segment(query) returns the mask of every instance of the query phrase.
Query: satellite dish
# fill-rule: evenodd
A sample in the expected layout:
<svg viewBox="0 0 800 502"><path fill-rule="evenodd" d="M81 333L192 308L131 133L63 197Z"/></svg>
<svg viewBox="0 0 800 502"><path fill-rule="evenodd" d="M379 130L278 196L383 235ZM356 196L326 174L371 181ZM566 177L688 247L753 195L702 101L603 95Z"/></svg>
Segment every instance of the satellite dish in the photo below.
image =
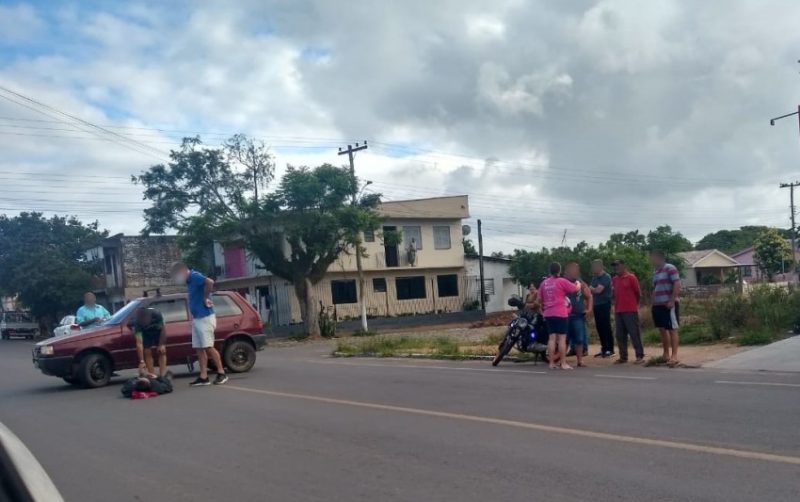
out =
<svg viewBox="0 0 800 502"><path fill-rule="evenodd" d="M466 236L470 235L471 231L471 227L470 226L465 224L465 225L462 226L462 233L465 237Z"/></svg>

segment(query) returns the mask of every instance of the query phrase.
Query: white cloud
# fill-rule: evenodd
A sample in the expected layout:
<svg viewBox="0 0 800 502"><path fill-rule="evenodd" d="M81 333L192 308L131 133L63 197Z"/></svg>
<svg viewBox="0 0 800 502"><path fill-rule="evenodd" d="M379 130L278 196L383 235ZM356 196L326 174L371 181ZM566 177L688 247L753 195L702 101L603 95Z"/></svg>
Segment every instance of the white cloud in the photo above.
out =
<svg viewBox="0 0 800 502"><path fill-rule="evenodd" d="M184 132L200 132L212 144L239 130L267 138L277 151L279 165L341 162L335 147L350 140L375 140L356 162L361 177L376 181L374 188L395 198L468 192L474 216L484 219L489 249L558 244L566 227L569 241L602 239L612 231L669 223L696 239L708 231L750 223L786 224L786 200L776 183L797 176L796 125L786 122L769 128L767 118L791 111L800 98L794 62L800 39L793 25L800 8L779 1L719 3L622 1L560 2L497 0L489 12L480 0L413 0L342 12L338 2L323 0L187 4L167 7L159 3L109 4L94 12L75 4L46 13L26 4L0 7L0 83L99 124L168 130L113 129L166 153ZM1 179L14 193L1 207L58 207L93 218L116 231L134 232L141 227L139 191L125 178L157 161L163 154L85 132L58 131L64 124L0 120ZM0 99L0 117L55 120ZM16 172L43 172L40 177L12 174Z"/></svg>

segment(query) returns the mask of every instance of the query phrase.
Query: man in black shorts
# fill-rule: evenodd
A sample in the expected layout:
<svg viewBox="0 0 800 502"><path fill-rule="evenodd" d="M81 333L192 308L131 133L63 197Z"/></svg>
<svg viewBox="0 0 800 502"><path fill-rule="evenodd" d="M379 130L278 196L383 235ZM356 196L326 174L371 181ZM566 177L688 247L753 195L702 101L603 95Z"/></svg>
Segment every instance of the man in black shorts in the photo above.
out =
<svg viewBox="0 0 800 502"><path fill-rule="evenodd" d="M136 343L137 355L139 359L139 375L155 377L153 350L158 352L159 376L163 377L167 376L166 335L166 330L162 315L158 310L151 308L138 310L133 327Z"/></svg>

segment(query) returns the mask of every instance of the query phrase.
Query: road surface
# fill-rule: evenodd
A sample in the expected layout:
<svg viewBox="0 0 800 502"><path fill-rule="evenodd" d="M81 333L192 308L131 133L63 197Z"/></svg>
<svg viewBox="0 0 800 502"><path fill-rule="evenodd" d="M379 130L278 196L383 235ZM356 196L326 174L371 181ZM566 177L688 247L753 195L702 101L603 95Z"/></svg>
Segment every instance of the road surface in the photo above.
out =
<svg viewBox="0 0 800 502"><path fill-rule="evenodd" d="M78 390L35 371L30 362L30 341L0 341L0 361L5 372L0 384L0 420L18 435L38 457L68 501L362 501L584 501L589 500L800 501L800 373L764 373L624 367L550 372L543 365L507 364L493 370L487 363L328 358L325 344L276 349L267 348L250 374L234 375L225 387L188 388L189 376L176 377L174 394L140 402L121 399L118 384L98 390Z"/></svg>

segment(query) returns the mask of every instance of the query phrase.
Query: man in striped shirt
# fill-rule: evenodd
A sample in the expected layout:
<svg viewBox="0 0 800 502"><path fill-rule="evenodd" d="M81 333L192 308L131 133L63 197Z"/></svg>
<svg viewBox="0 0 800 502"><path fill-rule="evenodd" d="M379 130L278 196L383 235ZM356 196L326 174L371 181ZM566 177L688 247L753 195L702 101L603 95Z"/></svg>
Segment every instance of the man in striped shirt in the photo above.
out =
<svg viewBox="0 0 800 502"><path fill-rule="evenodd" d="M663 356L667 361L669 366L674 368L678 363L679 333L679 296L681 289L680 273L675 266L666 262L665 254L660 251L652 251L650 255L651 262L655 269L653 277L652 315L655 326L659 329L661 335L663 348Z"/></svg>

